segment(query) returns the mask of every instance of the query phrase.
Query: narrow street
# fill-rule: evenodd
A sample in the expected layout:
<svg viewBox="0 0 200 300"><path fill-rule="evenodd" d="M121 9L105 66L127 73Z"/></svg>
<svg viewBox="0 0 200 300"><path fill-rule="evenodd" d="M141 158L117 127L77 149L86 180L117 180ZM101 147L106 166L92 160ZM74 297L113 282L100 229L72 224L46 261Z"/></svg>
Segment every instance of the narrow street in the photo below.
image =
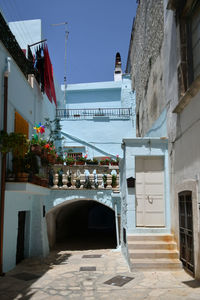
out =
<svg viewBox="0 0 200 300"><path fill-rule="evenodd" d="M143 299L154 300L158 300L200 299L200 283L194 279L182 270L170 272L166 271L155 272L151 271L145 272L130 272L125 261L120 252L108 249L99 250L71 251L64 251L56 250L51 252L48 258L40 260L36 259L26 259L13 270L9 272L3 277L0 278L0 300L28 299L38 299L36 300L48 299L63 300L61 299L94 300L101 300L105 299L114 300L119 300L123 299L128 300L138 300ZM113 277L115 282L109 282Z"/></svg>

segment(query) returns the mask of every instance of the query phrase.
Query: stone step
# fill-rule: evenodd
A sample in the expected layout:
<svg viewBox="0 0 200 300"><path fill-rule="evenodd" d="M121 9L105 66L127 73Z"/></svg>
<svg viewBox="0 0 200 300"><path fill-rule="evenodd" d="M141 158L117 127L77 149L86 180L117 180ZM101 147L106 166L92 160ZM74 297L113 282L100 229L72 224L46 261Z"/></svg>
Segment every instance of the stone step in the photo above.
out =
<svg viewBox="0 0 200 300"><path fill-rule="evenodd" d="M176 250L177 246L175 242L171 241L170 242L160 241L129 241L128 243L128 247L130 250L135 249L161 249L172 250Z"/></svg>
<svg viewBox="0 0 200 300"><path fill-rule="evenodd" d="M135 241L163 241L168 242L173 241L173 235L171 234L150 234L146 235L138 234L136 235L129 235L127 236L127 240L128 242Z"/></svg>
<svg viewBox="0 0 200 300"><path fill-rule="evenodd" d="M178 259L179 255L178 251L174 250L170 250L150 249L135 249L133 250L129 250L130 258L137 259L151 259L149 258L156 259Z"/></svg>
<svg viewBox="0 0 200 300"><path fill-rule="evenodd" d="M182 268L182 264L180 260L176 259L131 259L131 269L132 271L137 270L163 270L180 269Z"/></svg>

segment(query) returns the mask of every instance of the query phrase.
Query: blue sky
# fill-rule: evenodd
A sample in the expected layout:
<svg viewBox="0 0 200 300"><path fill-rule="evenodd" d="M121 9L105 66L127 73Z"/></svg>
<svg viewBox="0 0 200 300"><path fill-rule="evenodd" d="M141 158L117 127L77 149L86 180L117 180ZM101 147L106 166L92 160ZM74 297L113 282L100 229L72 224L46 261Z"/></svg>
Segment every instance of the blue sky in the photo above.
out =
<svg viewBox="0 0 200 300"><path fill-rule="evenodd" d="M0 5L5 15L7 21L15 21L33 19L42 19L43 36L48 39L48 46L56 78L58 82L63 83L64 71L64 49L65 43L64 26L52 26L50 25L67 21L69 34L67 48L67 83L95 82L102 81L109 81L113 80L114 65L116 52L120 52L122 59L122 69L125 70L133 18L136 12L136 0L42 0L0 0Z"/></svg>

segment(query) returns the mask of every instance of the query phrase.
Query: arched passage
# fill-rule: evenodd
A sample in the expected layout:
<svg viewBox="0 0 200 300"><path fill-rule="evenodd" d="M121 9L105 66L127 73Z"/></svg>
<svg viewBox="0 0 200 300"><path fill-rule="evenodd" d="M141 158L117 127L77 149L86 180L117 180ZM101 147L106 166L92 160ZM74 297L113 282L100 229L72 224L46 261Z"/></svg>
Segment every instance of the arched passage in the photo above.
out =
<svg viewBox="0 0 200 300"><path fill-rule="evenodd" d="M52 209L47 215L47 225L50 247L53 248L54 246L68 250L98 249L109 248L116 248L116 237L115 214L112 209L96 201L83 199L85 200L80 200L68 201Z"/></svg>

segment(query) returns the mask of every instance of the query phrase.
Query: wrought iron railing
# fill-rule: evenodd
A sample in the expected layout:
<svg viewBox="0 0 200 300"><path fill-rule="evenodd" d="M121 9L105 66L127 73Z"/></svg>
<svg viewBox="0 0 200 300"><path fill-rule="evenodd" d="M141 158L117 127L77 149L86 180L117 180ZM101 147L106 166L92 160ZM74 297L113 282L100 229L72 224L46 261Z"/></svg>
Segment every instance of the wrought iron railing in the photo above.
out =
<svg viewBox="0 0 200 300"><path fill-rule="evenodd" d="M125 119L130 119L130 118L132 115L132 109L130 108L98 108L94 109L93 108L89 109L57 109L56 112L57 117L63 119L88 119L96 117L108 117L114 119L122 118Z"/></svg>

